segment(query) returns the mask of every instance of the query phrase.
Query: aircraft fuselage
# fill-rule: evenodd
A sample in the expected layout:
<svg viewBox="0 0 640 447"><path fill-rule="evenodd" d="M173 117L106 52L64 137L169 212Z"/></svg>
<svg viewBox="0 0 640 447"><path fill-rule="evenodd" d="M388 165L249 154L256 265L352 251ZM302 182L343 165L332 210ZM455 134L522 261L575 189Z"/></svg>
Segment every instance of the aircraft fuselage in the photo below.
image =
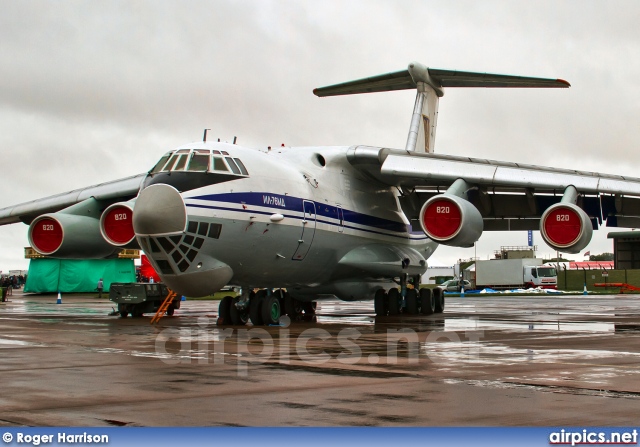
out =
<svg viewBox="0 0 640 447"><path fill-rule="evenodd" d="M215 173L194 174L211 177L211 184L179 192L185 211L181 210L176 191L168 191L172 176L183 185L190 172L172 172L154 185L153 176L137 200L134 211L134 225L139 242L166 283L179 293L193 295L210 294L228 283L251 288L287 288L297 299L310 300L327 295L349 300L370 298L377 288L389 287L399 274L420 275L426 270L426 260L437 246L421 232L413 232L397 201L395 189L366 178L346 160L348 147L282 147L266 152L224 143L207 143L199 142L176 149L196 149L226 152L229 158L240 160L247 173L215 181ZM186 231L180 231L183 220L163 223L171 212L184 213ZM148 198L155 189L156 199Z"/></svg>

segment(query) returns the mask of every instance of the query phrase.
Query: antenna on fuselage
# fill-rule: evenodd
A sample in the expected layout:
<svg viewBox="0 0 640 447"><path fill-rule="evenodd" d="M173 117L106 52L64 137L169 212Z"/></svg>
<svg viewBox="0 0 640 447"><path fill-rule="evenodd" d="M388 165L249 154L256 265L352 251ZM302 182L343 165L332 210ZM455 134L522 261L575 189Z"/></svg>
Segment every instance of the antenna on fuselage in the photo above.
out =
<svg viewBox="0 0 640 447"><path fill-rule="evenodd" d="M203 140L203 142L206 142L207 140L207 131L212 130L210 129L204 129Z"/></svg>
<svg viewBox="0 0 640 447"><path fill-rule="evenodd" d="M237 136L234 136L233 143L235 145L237 140Z"/></svg>

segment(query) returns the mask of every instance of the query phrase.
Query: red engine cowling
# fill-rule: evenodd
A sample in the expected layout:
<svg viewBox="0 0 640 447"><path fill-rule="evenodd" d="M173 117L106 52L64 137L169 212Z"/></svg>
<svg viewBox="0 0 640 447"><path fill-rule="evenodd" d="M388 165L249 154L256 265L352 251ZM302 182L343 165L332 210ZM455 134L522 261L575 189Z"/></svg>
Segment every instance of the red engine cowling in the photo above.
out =
<svg viewBox="0 0 640 447"><path fill-rule="evenodd" d="M422 207L420 213L420 223L425 234L435 241L445 245L460 247L470 247L478 240L484 228L482 216L475 206L463 198L448 194L440 194L429 199Z"/></svg>
<svg viewBox="0 0 640 447"><path fill-rule="evenodd" d="M117 248L106 242L100 235L98 219L90 217L59 212L40 216L35 219L31 224L28 231L28 238L32 247L41 254L54 256L55 258L100 259L111 256L118 251Z"/></svg>
<svg viewBox="0 0 640 447"><path fill-rule="evenodd" d="M561 202L551 206L542 215L540 222L540 231L543 238L550 247L558 251L571 254L578 253L589 244L593 233L593 229L591 221L588 216L581 208L574 204Z"/></svg>
<svg viewBox="0 0 640 447"><path fill-rule="evenodd" d="M117 203L110 206L102 213L100 220L100 231L105 240L111 244L118 247L137 247L137 242L135 242L135 233L133 227L133 210L134 200L129 202Z"/></svg>

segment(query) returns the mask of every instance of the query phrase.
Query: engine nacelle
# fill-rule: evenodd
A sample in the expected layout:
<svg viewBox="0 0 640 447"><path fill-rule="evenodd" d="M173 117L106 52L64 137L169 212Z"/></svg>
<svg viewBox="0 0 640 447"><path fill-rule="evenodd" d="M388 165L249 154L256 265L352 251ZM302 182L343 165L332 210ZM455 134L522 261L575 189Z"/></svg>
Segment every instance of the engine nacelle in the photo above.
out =
<svg viewBox="0 0 640 447"><path fill-rule="evenodd" d="M445 193L432 197L422 207L420 213L420 223L423 230L429 238L444 245L460 247L471 247L480 237L484 229L483 219L477 208L466 200L455 195Z"/></svg>
<svg viewBox="0 0 640 447"><path fill-rule="evenodd" d="M28 238L31 245L38 253L45 255L52 255L57 258L77 258L100 259L108 257L118 252L118 248L113 246L103 239L100 232L98 219L90 217L58 212L37 217L31 224L28 231Z"/></svg>
<svg viewBox="0 0 640 447"><path fill-rule="evenodd" d="M138 244L135 240L135 233L133 227L133 207L136 200L132 200L128 202L117 203L110 206L102 213L100 220L100 232L105 240L114 246L123 247L137 248Z"/></svg>
<svg viewBox="0 0 640 447"><path fill-rule="evenodd" d="M548 245L557 251L573 254L578 253L589 244L593 233L593 229L591 221L586 213L579 207L576 204L560 202L549 207L543 214L540 221L540 231L543 238Z"/></svg>

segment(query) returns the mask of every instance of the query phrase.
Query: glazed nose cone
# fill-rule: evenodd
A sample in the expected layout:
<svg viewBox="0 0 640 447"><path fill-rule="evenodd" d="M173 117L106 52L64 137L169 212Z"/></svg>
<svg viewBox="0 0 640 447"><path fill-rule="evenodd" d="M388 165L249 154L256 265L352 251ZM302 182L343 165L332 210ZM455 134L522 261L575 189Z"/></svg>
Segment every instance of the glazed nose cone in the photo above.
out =
<svg viewBox="0 0 640 447"><path fill-rule="evenodd" d="M133 214L133 227L136 235L141 236L183 232L186 228L187 216L186 208L182 197L178 191L173 187L165 184L157 184L145 188L139 195L135 203Z"/></svg>

